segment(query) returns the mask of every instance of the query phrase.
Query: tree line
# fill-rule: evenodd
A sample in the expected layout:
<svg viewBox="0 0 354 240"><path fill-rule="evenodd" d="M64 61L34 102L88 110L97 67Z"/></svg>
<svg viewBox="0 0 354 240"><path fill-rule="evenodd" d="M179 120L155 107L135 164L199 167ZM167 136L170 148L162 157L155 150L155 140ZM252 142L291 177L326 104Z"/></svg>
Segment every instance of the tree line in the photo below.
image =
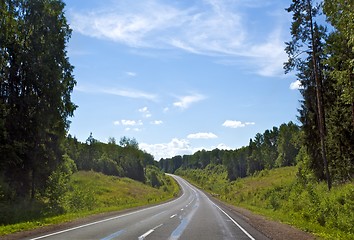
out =
<svg viewBox="0 0 354 240"><path fill-rule="evenodd" d="M297 164L297 156L301 147L299 140L301 134L300 127L292 122L290 122L279 127L274 127L270 130L266 130L263 134L258 133L254 138L249 140L249 145L236 150L225 150L215 149L211 151L202 150L197 152L192 155L176 156L171 158L161 159L159 162L160 167L163 171L173 173L178 169L194 169L198 168L205 169L209 164L220 165L224 165L227 170L228 178L230 181L248 176L265 169L271 169L277 167L292 166Z"/></svg>
<svg viewBox="0 0 354 240"><path fill-rule="evenodd" d="M65 146L67 154L76 164L78 170L90 171L91 170L109 175L123 177L128 177L138 181L145 182L145 174L144 169L149 165L157 165L152 155L139 149L137 141L133 138L122 137L118 144L114 138L109 138L108 143L103 143L95 139L91 133L86 142L82 143L70 135L67 138L65 142Z"/></svg>

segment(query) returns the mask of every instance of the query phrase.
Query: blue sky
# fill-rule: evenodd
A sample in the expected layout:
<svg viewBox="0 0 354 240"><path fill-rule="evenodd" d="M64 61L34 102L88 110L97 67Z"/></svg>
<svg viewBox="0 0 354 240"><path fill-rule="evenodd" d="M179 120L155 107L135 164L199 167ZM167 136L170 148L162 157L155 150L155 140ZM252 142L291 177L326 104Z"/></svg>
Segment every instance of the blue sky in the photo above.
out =
<svg viewBox="0 0 354 240"><path fill-rule="evenodd" d="M71 120L70 133L85 142L91 131L96 139L106 143L110 136L118 140L124 136L134 138L138 141L140 148L154 155L156 160L177 155L191 154L200 149L233 149L248 145L249 139L266 130L289 121L297 122L296 117L301 96L298 90L298 84L294 75L285 75L282 66L287 57L284 51L284 42L290 39L289 31L291 16L284 9L290 5L291 0L117 0L71 0L66 2L66 16L73 31L67 50L71 64L75 66L74 73L77 83L71 99L79 106Z"/></svg>

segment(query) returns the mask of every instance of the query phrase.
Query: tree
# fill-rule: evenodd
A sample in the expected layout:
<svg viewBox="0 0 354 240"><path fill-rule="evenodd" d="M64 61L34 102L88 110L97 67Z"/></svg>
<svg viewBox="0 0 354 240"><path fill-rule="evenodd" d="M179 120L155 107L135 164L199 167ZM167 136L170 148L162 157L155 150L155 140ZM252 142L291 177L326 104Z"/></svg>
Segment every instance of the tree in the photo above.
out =
<svg viewBox="0 0 354 240"><path fill-rule="evenodd" d="M286 72L295 69L302 71L304 66L309 67L311 81L314 80L316 105L316 113L321 149L321 154L328 187L330 191L332 183L328 165L325 141L325 116L323 98L323 75L322 77L323 64L321 58L321 54L323 51L321 41L324 36L325 29L317 24L315 18L321 9L320 5L313 4L312 0L293 0L291 6L285 10L293 13L293 20L291 30L292 40L287 43L286 51L290 59L284 65ZM308 54L308 58L302 59L301 56L302 52ZM306 65L306 60L310 64Z"/></svg>
<svg viewBox="0 0 354 240"><path fill-rule="evenodd" d="M69 125L68 117L72 116L76 107L71 101L70 95L76 83L72 75L73 68L69 62L65 50L71 31L64 15L64 3L60 0L29 1L25 0L1 0L0 35L0 78L0 104L5 107L3 119L6 132L4 143L5 149L0 149L5 161L0 170L16 192L16 197L26 197L30 195L33 200L37 190L41 191L45 188L46 179L61 161L63 152L61 148L61 144L66 135L66 131Z"/></svg>
<svg viewBox="0 0 354 240"><path fill-rule="evenodd" d="M329 154L332 160L332 171L336 179L343 181L350 179L354 176L354 11L353 13L354 2L345 0L328 0L324 2L324 11L328 21L333 25L333 30L327 40L327 44L325 49L329 57L326 62L328 67L326 73L330 80L330 100L332 104L328 108L328 121L327 125Z"/></svg>
<svg viewBox="0 0 354 240"><path fill-rule="evenodd" d="M289 124L282 124L279 129L279 133L277 145L278 157L276 161L276 165L279 167L290 166L292 166L296 164L296 157L299 151L299 147L297 141L298 136L299 138L299 127L292 122L287 123Z"/></svg>
<svg viewBox="0 0 354 240"><path fill-rule="evenodd" d="M119 145L123 147L131 147L136 149L140 148L139 147L138 143L135 138L129 138L125 136L120 139Z"/></svg>

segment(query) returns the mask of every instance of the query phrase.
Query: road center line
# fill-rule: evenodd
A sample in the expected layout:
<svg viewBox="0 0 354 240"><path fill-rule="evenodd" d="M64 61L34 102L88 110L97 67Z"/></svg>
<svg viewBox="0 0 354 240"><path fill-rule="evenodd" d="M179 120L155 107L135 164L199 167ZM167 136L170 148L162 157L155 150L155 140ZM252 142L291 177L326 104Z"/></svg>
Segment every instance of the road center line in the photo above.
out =
<svg viewBox="0 0 354 240"><path fill-rule="evenodd" d="M152 229L151 229L139 237L138 240L143 240L149 235L154 232L157 228L161 227L163 224L161 224L157 226Z"/></svg>
<svg viewBox="0 0 354 240"><path fill-rule="evenodd" d="M152 229L150 230L139 237L138 240L142 240L153 232L155 231Z"/></svg>

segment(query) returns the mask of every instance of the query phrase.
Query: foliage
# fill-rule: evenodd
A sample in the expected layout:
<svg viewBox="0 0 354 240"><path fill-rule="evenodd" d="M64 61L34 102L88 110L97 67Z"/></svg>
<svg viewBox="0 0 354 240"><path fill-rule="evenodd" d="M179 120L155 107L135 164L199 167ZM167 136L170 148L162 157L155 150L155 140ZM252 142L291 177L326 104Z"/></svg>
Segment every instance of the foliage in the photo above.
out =
<svg viewBox="0 0 354 240"><path fill-rule="evenodd" d="M304 99L302 107L300 110L300 119L303 123L306 137L304 143L308 148L311 156L313 168L319 179L326 179L330 190L332 182L327 156L326 141L326 111L325 107L326 101L324 94L326 90L326 82L328 79L323 75L325 58L324 51L324 40L326 36L326 29L317 23L317 18L321 11L321 5L311 0L293 0L287 11L293 14L293 21L291 27L291 41L287 42L285 50L288 55L288 61L283 65L286 73L295 69L303 87L302 92Z"/></svg>
<svg viewBox="0 0 354 240"><path fill-rule="evenodd" d="M332 181L349 181L354 175L354 43L353 39L354 35L353 26L354 19L353 10L353 1L339 0L325 0L317 4L311 0L294 0L287 10L293 14L291 33L292 39L288 42L285 50L290 58L284 66L286 72L296 70L296 75L301 82L303 99L302 104L299 110L304 136L304 144L309 155L308 166L313 172L318 180L327 180L328 189L331 188ZM326 27L320 26L317 22L323 22L323 18L317 18L322 11L325 15L328 25L332 32L328 33Z"/></svg>
<svg viewBox="0 0 354 240"><path fill-rule="evenodd" d="M179 168L186 169L202 169L207 168L210 164L215 165L223 165L227 172L227 179L232 180L245 177L266 169L270 169L283 166L292 166L296 165L296 157L301 145L301 139L300 128L290 121L288 124L282 124L279 129L275 126L270 130L266 130L263 134L257 133L253 140L251 138L249 146L234 150L223 150L215 149L211 151L206 151L204 150L198 151L192 155L176 156L169 159L161 159L159 163L160 167L163 171L173 173Z"/></svg>
<svg viewBox="0 0 354 240"><path fill-rule="evenodd" d="M76 107L71 101L70 95L76 83L72 75L73 68L68 61L66 47L71 31L64 15L64 3L60 0L45 1L8 0L0 2L0 119L0 139L1 143L0 152L1 161L0 174L4 182L10 186L12 193L8 195L9 200L32 198L38 193L43 193L46 187L47 179L61 161L63 153L61 145L69 125L68 117L72 116Z"/></svg>
<svg viewBox="0 0 354 240"><path fill-rule="evenodd" d="M48 204L44 202L35 202L21 203L13 205L0 206L0 236L19 231L36 228L41 226L61 223L93 214L120 210L140 206L162 202L178 195L179 188L176 182L170 177L160 173L158 175L162 185L158 188L153 188L147 185L128 178L121 178L113 176L108 176L91 171L80 171L72 174L66 186L68 189L59 203L62 214L58 215L58 213L54 214L52 210L47 208Z"/></svg>
<svg viewBox="0 0 354 240"><path fill-rule="evenodd" d="M352 182L342 185L334 185L330 193L327 189L325 184L316 182L312 175L306 175L299 176L299 171L297 167L286 167L269 170L264 170L252 176L229 182L226 178L227 170L220 165L211 165L204 169L178 169L177 173L222 200L236 206L241 206L262 214L273 219L281 221L295 226L325 239L352 239L354 236L354 183Z"/></svg>
<svg viewBox="0 0 354 240"><path fill-rule="evenodd" d="M124 143L123 146L117 145L113 138L110 139L109 143L102 143L95 139L91 133L85 143L79 142L76 138L69 135L66 140L65 147L69 156L73 159L77 166L78 170L83 170L88 171L93 170L97 172L101 172L107 175L127 177L143 182L145 181L144 167L156 164L151 155L139 149L138 144L135 139L132 140L126 137L121 138Z"/></svg>

